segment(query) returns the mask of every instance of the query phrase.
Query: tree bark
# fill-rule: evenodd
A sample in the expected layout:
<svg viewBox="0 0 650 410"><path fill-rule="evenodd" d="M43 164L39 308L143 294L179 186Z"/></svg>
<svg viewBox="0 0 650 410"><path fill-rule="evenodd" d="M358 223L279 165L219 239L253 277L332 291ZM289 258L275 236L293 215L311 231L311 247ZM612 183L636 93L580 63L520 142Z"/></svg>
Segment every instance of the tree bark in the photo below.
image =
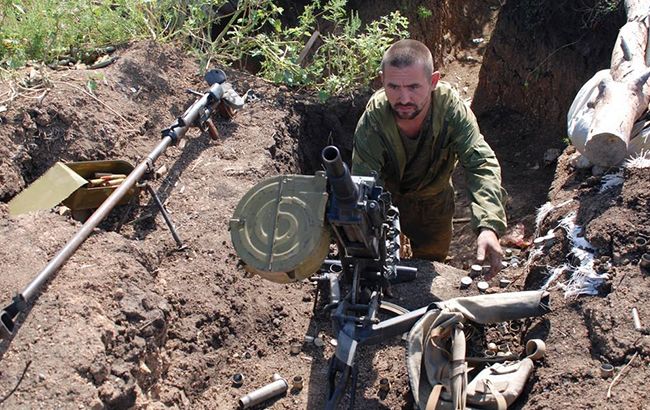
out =
<svg viewBox="0 0 650 410"><path fill-rule="evenodd" d="M625 0L627 23L621 28L613 50L609 75L599 82L597 89L593 91L585 107L570 114L592 118L585 141L573 140L582 138L578 135L570 135L577 148L584 147L583 154L594 164L604 166L616 166L627 156L631 132L635 121L647 110L650 99L648 80L650 76L650 54L648 48L648 31L650 27L650 0Z"/></svg>
<svg viewBox="0 0 650 410"><path fill-rule="evenodd" d="M627 156L631 133L635 122L647 111L650 98L648 79L650 75L650 53L648 49L648 31L650 27L650 0L625 0L627 22L620 30L613 49L609 73L598 72L579 92L575 99L568 116L569 136L576 148L594 164L607 167L618 165ZM599 77L597 87L593 82Z"/></svg>

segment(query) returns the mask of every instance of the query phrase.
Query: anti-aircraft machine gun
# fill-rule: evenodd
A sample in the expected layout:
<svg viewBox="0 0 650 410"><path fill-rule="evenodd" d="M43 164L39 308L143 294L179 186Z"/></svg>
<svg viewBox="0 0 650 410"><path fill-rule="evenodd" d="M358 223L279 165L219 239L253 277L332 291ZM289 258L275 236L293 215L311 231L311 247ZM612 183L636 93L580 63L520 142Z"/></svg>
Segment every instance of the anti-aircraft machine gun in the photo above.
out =
<svg viewBox="0 0 650 410"><path fill-rule="evenodd" d="M522 360L521 370L504 376L502 380L494 380L490 369L479 372L471 385L467 383L468 368L465 360L476 359L481 363L517 359L516 355L506 355L497 359L466 358L463 324L482 325L538 316L548 312L548 294L543 291L528 291L454 298L410 311L384 301L382 296L390 294L390 284L415 279L416 269L399 265L400 239L399 211L392 205L390 194L379 185L376 177L351 176L336 147L328 146L321 152L325 172L319 171L313 176L290 175L273 177L258 184L241 199L230 222L232 241L247 270L274 282L285 283L306 279L320 270L317 280L329 290L329 302L324 309L329 310L337 340L336 351L329 364L326 409L336 409L348 389L350 393L349 406L353 409L357 369L354 359L358 346L382 342L393 336L408 333L408 366L411 388L419 408L428 408L439 399L450 404L470 402L492 408L504 408L516 399L533 367L531 359L543 356L543 342L530 340L526 345L527 358ZM324 260L329 250L332 231L338 250L338 260ZM477 386L500 382L500 388L486 392ZM381 321L378 314L381 308L397 315ZM497 390L504 386L519 386L509 392ZM511 365L520 368L520 361Z"/></svg>
<svg viewBox="0 0 650 410"><path fill-rule="evenodd" d="M354 406L354 395L357 373L354 358L359 345L377 343L407 331L425 311L411 312L382 300L383 296L390 291L390 284L415 279L417 269L399 265L400 239L399 211L392 204L390 194L379 185L376 177L352 176L335 146L328 146L322 150L322 161L326 172L319 171L313 176L290 175L273 177L258 184L242 197L230 223L233 245L246 265L246 269L274 282L286 283L304 279L321 270L325 272L318 279L328 283L330 300L325 309L329 310L338 342L335 356L331 359L328 376L328 394L326 408L334 410L349 387L351 392L350 407ZM330 230L334 235L340 260L325 260L330 244ZM381 307L400 315L382 322L378 316Z"/></svg>

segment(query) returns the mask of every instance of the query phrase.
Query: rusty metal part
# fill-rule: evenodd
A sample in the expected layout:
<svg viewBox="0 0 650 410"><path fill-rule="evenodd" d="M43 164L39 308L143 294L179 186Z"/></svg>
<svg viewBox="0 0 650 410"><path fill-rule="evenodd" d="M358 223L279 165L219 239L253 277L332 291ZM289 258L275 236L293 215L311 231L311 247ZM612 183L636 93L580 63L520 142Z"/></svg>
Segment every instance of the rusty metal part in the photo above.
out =
<svg viewBox="0 0 650 410"><path fill-rule="evenodd" d="M303 377L299 375L298 376L294 376L292 380L292 390L298 391L302 389L303 387Z"/></svg>

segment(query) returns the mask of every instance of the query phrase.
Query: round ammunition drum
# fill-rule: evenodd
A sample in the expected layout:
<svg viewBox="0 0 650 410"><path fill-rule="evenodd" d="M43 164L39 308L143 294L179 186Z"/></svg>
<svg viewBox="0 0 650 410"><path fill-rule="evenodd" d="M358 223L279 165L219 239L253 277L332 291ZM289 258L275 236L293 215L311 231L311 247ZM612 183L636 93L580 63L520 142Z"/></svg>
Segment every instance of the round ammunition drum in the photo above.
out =
<svg viewBox="0 0 650 410"><path fill-rule="evenodd" d="M258 274L265 279L279 283L286 283L304 279L318 271L329 249L330 234L325 224L325 213L328 197L326 186L327 180L323 173L318 173L314 176L289 175L274 177L261 182L246 193L240 201L230 222L231 238L236 251L245 264L248 271Z"/></svg>

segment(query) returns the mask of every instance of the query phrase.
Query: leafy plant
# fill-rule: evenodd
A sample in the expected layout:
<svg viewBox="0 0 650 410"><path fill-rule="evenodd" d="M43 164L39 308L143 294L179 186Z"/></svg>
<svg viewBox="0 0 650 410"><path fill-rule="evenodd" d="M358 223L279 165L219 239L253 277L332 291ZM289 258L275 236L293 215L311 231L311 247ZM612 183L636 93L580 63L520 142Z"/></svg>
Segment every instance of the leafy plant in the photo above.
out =
<svg viewBox="0 0 650 410"><path fill-rule="evenodd" d="M143 36L144 28L141 20L133 17L132 0L97 1L71 0L63 2L52 0L27 0L19 2L13 2L9 0L0 0L0 4L3 10L0 14L0 61L5 67L16 68L24 65L30 60L52 62L64 56L80 58L82 53L104 45L120 43Z"/></svg>
<svg viewBox="0 0 650 410"><path fill-rule="evenodd" d="M26 0L19 3L11 0L0 0L3 10L0 15L0 66L15 68L23 66L31 59L48 63L63 61L92 63L106 45L123 43L135 39L150 37L157 41L182 41L197 57L203 70L214 63L235 65L252 58L262 66L259 75L271 81L292 86L307 86L317 88L321 97L342 93L349 89L367 86L376 75L383 52L393 41L407 36L408 20L396 11L364 26L356 13L346 11L347 0L316 0L306 5L295 26L285 28L280 19L284 10L272 0L241 0L235 3L227 0L194 0L190 2L180 2L172 0L69 0L62 2L54 0ZM298 57L315 30L319 32L319 40L306 61Z"/></svg>
<svg viewBox="0 0 650 410"><path fill-rule="evenodd" d="M319 89L319 95L324 99L331 95L337 95L351 89L367 86L376 76L383 53L394 40L407 37L408 20L396 11L370 23L364 29L357 13L348 14L345 8L346 0L331 0L321 5L320 1L315 1L306 7L299 19L299 25L295 27L275 30L269 33L262 33L255 36L255 44L252 48L250 54L261 59L261 76L277 83L282 83L292 86L309 86ZM326 33L321 33L319 37L322 44L314 51L308 64L302 64L298 57L314 31L319 29L318 20L330 22L333 27Z"/></svg>
<svg viewBox="0 0 650 410"><path fill-rule="evenodd" d="M417 14L419 18L423 19L427 19L433 16L432 10L422 5L420 5L417 9Z"/></svg>

